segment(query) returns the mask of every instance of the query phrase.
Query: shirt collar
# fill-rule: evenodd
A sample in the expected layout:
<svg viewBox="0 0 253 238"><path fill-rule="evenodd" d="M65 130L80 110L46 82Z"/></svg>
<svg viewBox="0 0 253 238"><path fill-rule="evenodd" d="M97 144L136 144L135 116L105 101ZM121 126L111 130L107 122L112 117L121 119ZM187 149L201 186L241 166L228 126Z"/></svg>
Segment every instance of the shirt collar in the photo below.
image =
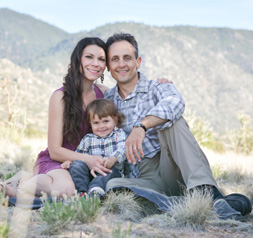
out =
<svg viewBox="0 0 253 238"><path fill-rule="evenodd" d="M147 93L148 91L148 86L147 81L149 81L147 77L142 73L138 72L138 75L139 79L134 89L131 93L132 94L128 95L126 99L134 97L137 93L143 93L141 92ZM118 87L117 83L116 85L113 89L108 91L107 96L108 97L112 97L123 100L119 94Z"/></svg>

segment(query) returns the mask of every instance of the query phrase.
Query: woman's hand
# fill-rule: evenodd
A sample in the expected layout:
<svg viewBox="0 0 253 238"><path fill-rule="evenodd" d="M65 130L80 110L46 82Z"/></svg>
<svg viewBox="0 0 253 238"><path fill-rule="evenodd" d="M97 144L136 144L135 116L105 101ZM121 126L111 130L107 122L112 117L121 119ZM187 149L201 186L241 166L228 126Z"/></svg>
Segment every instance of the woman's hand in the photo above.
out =
<svg viewBox="0 0 253 238"><path fill-rule="evenodd" d="M104 160L102 156L93 156L85 154L85 159L83 160L89 168L91 173L93 177L97 177L96 173L98 173L104 176L108 176L107 175L105 172L109 173L113 172L111 170L105 167L104 166Z"/></svg>

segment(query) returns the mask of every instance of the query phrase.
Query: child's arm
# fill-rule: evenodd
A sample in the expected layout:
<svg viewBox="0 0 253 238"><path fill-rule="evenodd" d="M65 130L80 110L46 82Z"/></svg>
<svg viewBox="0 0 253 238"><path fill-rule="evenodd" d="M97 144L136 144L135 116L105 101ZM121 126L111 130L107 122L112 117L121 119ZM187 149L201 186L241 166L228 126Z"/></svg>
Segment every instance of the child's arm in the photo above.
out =
<svg viewBox="0 0 253 238"><path fill-rule="evenodd" d="M112 156L113 157L118 161L114 162L123 163L126 159L125 148L126 134L123 129L118 129L116 133L115 141L116 143L116 147L117 149L109 156L109 160ZM112 158L111 160L113 161Z"/></svg>
<svg viewBox="0 0 253 238"><path fill-rule="evenodd" d="M66 161L61 164L61 168L65 169L69 169L69 167L72 162L73 161Z"/></svg>
<svg viewBox="0 0 253 238"><path fill-rule="evenodd" d="M108 157L110 158L105 158L104 161L104 167L108 168L109 169L114 166L114 164L118 162L117 158L113 156Z"/></svg>
<svg viewBox="0 0 253 238"><path fill-rule="evenodd" d="M81 153L85 153L89 154L90 143L90 139L89 134L88 134L84 136L81 141L76 150L76 152Z"/></svg>

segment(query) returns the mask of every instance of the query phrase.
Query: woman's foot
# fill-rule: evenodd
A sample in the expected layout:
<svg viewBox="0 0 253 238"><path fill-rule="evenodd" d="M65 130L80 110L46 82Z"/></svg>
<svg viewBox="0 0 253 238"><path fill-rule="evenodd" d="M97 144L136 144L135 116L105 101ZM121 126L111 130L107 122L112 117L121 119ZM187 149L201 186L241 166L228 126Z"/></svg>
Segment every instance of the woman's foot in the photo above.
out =
<svg viewBox="0 0 253 238"><path fill-rule="evenodd" d="M17 191L16 188L12 187L9 185L4 183L0 183L0 192L4 192L5 196L14 197L18 196L17 195Z"/></svg>

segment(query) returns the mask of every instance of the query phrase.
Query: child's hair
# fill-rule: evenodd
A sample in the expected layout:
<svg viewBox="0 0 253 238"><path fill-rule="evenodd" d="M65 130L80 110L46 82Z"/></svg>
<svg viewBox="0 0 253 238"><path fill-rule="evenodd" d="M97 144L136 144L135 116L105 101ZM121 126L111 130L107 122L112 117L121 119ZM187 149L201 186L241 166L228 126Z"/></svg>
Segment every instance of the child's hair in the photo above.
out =
<svg viewBox="0 0 253 238"><path fill-rule="evenodd" d="M108 99L97 99L88 104L88 105L86 109L86 119L89 124L90 124L91 120L90 120L92 115L94 117L96 114L100 119L103 117L111 116L112 118L116 119L116 125L117 127L121 127L123 123L125 118L124 114L120 113L113 102L114 101L112 101Z"/></svg>

